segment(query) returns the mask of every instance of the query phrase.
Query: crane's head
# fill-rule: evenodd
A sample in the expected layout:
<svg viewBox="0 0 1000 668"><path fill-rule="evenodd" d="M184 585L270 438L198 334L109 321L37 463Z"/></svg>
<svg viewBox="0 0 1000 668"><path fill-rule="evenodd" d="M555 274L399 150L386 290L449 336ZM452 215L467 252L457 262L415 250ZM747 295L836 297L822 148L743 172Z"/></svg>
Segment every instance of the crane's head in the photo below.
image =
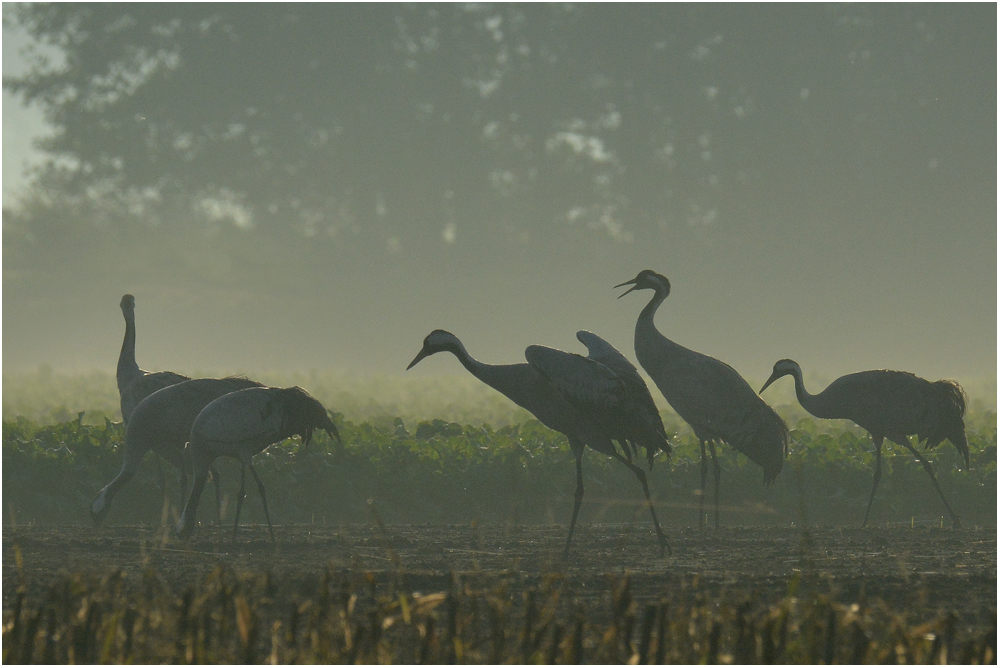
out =
<svg viewBox="0 0 1000 668"><path fill-rule="evenodd" d="M302 440L302 448L308 447L314 429L322 429L341 443L341 439L337 429L324 406L303 389L297 386L283 390L277 399L281 402L284 413L287 417L287 422L293 433L299 435Z"/></svg>
<svg viewBox="0 0 1000 668"><path fill-rule="evenodd" d="M135 299L133 295L129 294L126 294L122 296L120 303L120 307L123 312L130 311L134 311L135 307Z"/></svg>
<svg viewBox="0 0 1000 668"><path fill-rule="evenodd" d="M423 347L406 368L408 370L414 366L424 358L436 353L444 351L448 351L456 353L461 349L461 343L455 335L445 330L436 329L426 336L423 342Z"/></svg>
<svg viewBox="0 0 1000 668"><path fill-rule="evenodd" d="M795 361L788 359L782 359L775 363L773 369L772 374L760 390L759 394L761 393L777 379L787 375L801 375L801 370L799 366Z"/></svg>
<svg viewBox="0 0 1000 668"><path fill-rule="evenodd" d="M629 285L633 286L626 291L619 298L635 290L644 289L651 289L663 294L664 299L670 292L670 284L667 278L651 270L643 270L633 279L613 287L617 288Z"/></svg>

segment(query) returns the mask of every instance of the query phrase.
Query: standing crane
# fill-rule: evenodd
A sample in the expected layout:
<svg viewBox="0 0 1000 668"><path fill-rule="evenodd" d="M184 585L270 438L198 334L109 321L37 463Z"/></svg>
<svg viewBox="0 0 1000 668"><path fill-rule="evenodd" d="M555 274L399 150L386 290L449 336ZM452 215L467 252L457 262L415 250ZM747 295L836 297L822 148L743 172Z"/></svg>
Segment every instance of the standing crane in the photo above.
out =
<svg viewBox="0 0 1000 668"><path fill-rule="evenodd" d="M116 372L117 385L120 395L120 405L123 421L127 425L133 411L142 400L158 390L190 379L189 377L169 371L155 372L144 371L137 365L135 355L135 297L126 293L121 299L120 306L126 325L125 333Z"/></svg>
<svg viewBox="0 0 1000 668"><path fill-rule="evenodd" d="M882 445L885 438L908 449L923 465L951 518L954 529L961 526L960 519L948 503L937 481L930 462L913 447L907 436L916 434L918 443L926 441L925 449L932 449L945 440L950 441L964 458L966 469L970 468L970 456L963 418L966 408L966 394L959 384L952 380L928 381L911 373L891 370L871 370L848 374L837 379L819 394L811 395L806 391L800 366L792 360L782 359L775 363L771 376L761 388L761 393L777 379L787 375L793 375L797 399L803 408L816 417L826 419L848 419L868 431L875 447L876 457L873 484L862 527L867 525L872 504L881 475Z"/></svg>
<svg viewBox="0 0 1000 668"><path fill-rule="evenodd" d="M253 465L252 458L273 444L297 435L301 438L303 448L308 446L314 430L323 429L340 443L340 435L323 405L301 388L252 387L224 395L211 402L199 413L192 426L185 456L193 469L194 480L191 492L176 528L178 536L188 538L194 530L198 504L209 472L215 459L220 456L234 457L241 462L241 476L233 532L234 540L245 495L245 471L249 468L257 484L272 541L275 540L266 499L265 488Z"/></svg>
<svg viewBox="0 0 1000 668"><path fill-rule="evenodd" d="M615 409L632 411L643 426L650 418L642 415L642 407L633 405L628 387L611 368L591 359L538 346L529 346L525 353L528 363L497 365L483 363L473 358L454 334L439 329L431 332L424 340L422 349L406 368L411 368L427 356L440 352L451 352L473 376L495 389L531 413L545 426L566 435L576 462L577 482L573 514L563 556L567 559L584 491L582 473L582 459L585 446L620 461L636 474L642 484L657 534L661 555L668 549L667 540L661 529L652 504L644 471L616 450L611 439L629 439L655 454L656 450L671 451L660 423L660 434L653 428L624 424L625 420L615 413ZM628 445L622 448L629 454Z"/></svg>
<svg viewBox="0 0 1000 668"><path fill-rule="evenodd" d="M715 440L729 444L762 468L764 486L770 485L780 472L788 449L789 430L782 420L732 367L714 358L684 347L664 337L655 327L654 318L657 309L670 293L670 284L667 278L650 270L642 270L635 278L614 287L632 286L621 297L635 290L650 289L655 294L637 318L634 340L636 357L671 406L692 428L700 443L701 457L701 492L699 506L699 527L704 527L704 493L707 475L706 443L710 449L714 473L715 527L719 527L719 487L721 476L715 445Z"/></svg>
<svg viewBox="0 0 1000 668"><path fill-rule="evenodd" d="M219 379L194 379L168 386L151 394L137 405L126 428L123 463L119 474L97 494L91 504L90 513L95 526L100 525L109 510L112 500L120 490L137 472L146 454L151 450L181 470L181 504L187 487L187 467L184 462L183 453L195 419L204 407L220 396L235 391L251 387L261 387L260 383L243 377L228 377ZM221 507L220 475L213 465L209 470L215 483L217 510Z"/></svg>

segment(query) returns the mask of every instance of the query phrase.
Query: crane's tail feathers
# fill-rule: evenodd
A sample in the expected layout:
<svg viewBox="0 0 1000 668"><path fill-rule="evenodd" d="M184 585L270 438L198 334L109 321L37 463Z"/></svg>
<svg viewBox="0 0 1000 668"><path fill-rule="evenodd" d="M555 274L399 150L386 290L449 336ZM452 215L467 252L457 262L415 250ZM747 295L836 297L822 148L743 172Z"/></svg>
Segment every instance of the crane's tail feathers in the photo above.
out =
<svg viewBox="0 0 1000 668"><path fill-rule="evenodd" d="M663 452L667 455L668 459L672 453L672 448L664 433L661 441L656 443L651 447L646 447L646 451L649 470L652 470L655 456L659 452Z"/></svg>
<svg viewBox="0 0 1000 668"><path fill-rule="evenodd" d="M967 405L967 396L964 390L958 382L953 380L939 380L932 384L938 392L941 399L951 410L957 411L960 418L965 416Z"/></svg>
<svg viewBox="0 0 1000 668"><path fill-rule="evenodd" d="M789 432L785 423L770 406L762 404L757 411L752 411L744 421L743 427L726 441L763 469L763 484L768 487L781 471L784 459L788 455Z"/></svg>

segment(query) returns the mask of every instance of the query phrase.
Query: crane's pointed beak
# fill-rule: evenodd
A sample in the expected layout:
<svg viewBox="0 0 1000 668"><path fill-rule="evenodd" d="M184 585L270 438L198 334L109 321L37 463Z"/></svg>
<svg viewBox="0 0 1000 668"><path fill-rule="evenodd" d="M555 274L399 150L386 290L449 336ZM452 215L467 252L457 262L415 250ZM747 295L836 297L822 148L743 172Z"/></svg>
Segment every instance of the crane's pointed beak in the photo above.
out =
<svg viewBox="0 0 1000 668"><path fill-rule="evenodd" d="M765 390L776 380L781 377L782 374L772 373L771 377L768 379L759 391L758 394L760 394Z"/></svg>
<svg viewBox="0 0 1000 668"><path fill-rule="evenodd" d="M633 279L614 286L614 290L615 289L629 285L633 286L625 292L621 294L618 298L622 297L637 289L637 279Z"/></svg>
<svg viewBox="0 0 1000 668"><path fill-rule="evenodd" d="M426 357L432 353L425 347L421 350L409 364L406 368L407 371L414 366L419 362Z"/></svg>

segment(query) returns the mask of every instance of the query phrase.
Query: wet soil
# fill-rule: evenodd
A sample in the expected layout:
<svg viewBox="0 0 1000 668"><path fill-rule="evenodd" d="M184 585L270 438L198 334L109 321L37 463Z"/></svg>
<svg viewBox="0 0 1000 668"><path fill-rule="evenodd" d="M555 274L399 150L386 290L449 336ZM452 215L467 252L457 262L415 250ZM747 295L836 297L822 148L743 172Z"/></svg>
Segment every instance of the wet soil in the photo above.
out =
<svg viewBox="0 0 1000 668"><path fill-rule="evenodd" d="M454 578L504 578L516 587L538 583L545 573L561 573L578 598L606 596L616 576L629 573L636 598L733 595L775 601L784 596L795 579L807 578L843 604L878 596L892 606L932 616L950 610L967 619L996 615L996 527L953 530L933 527L857 528L734 528L670 531L671 554L661 557L653 532L645 527L600 524L578 527L568 561L561 560L566 526L391 525L382 528L365 525L277 525L273 544L264 525L241 526L234 541L231 527L201 526L187 543L172 539L164 529L132 526L95 528L80 526L3 528L3 601L6 610L14 591L24 583L30 598L42 597L57 576L76 573L104 573L121 568L132 581L150 567L176 592L194 585L221 563L239 572L269 572L288 597L309 596L325 569L349 578L372 573L376 582L425 593L447 589Z"/></svg>

